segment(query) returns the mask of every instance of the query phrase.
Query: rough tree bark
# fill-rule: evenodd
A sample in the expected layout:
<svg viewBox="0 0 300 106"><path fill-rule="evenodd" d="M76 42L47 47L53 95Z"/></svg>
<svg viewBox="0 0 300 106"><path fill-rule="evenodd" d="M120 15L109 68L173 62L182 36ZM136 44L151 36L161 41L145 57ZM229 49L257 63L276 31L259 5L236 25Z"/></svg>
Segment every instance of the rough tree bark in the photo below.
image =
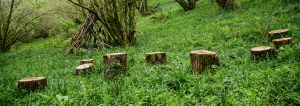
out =
<svg viewBox="0 0 300 106"><path fill-rule="evenodd" d="M125 53L115 53L111 54L107 54L103 56L104 72L104 77L107 81L108 80L112 79L120 75L121 74L123 74L127 72L127 54Z"/></svg>
<svg viewBox="0 0 300 106"><path fill-rule="evenodd" d="M198 74L205 70L206 68L210 68L213 65L218 65L219 63L219 58L217 54L217 53L205 50L200 50L196 51L192 51L190 54L190 56L192 64L192 69L194 74Z"/></svg>
<svg viewBox="0 0 300 106"><path fill-rule="evenodd" d="M166 64L167 62L167 56L165 52L156 52L152 53L146 53L146 60L148 64Z"/></svg>
<svg viewBox="0 0 300 106"><path fill-rule="evenodd" d="M252 57L256 60L261 60L271 58L275 56L275 50L270 46L261 46L253 48L251 50Z"/></svg>
<svg viewBox="0 0 300 106"><path fill-rule="evenodd" d="M141 0L140 4L138 8L139 11L142 16L145 16L150 15L148 8L148 0Z"/></svg>
<svg viewBox="0 0 300 106"><path fill-rule="evenodd" d="M45 77L32 77L28 78L25 78L18 81L18 85L17 85L20 90L23 89L29 91L44 90L47 84L47 81Z"/></svg>

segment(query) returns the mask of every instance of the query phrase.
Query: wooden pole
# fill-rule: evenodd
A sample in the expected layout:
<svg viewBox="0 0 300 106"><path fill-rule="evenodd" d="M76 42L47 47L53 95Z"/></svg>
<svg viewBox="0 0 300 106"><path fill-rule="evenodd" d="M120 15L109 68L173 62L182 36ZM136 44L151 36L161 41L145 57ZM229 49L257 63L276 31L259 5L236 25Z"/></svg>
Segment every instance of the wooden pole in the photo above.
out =
<svg viewBox="0 0 300 106"><path fill-rule="evenodd" d="M210 68L213 65L218 65L219 63L219 58L217 54L217 53L211 51L203 50L198 50L196 51L192 51L190 54L190 56L192 64L192 69L194 74L198 74L205 70L206 68Z"/></svg>
<svg viewBox="0 0 300 106"><path fill-rule="evenodd" d="M112 54L107 54L103 56L104 66L104 75L105 79L109 80L116 77L121 74L123 74L127 72L127 54L125 53L114 53Z"/></svg>
<svg viewBox="0 0 300 106"><path fill-rule="evenodd" d="M19 89L23 89L29 91L44 90L47 84L47 81L45 77L28 77L30 78L26 78L19 80L18 79L18 83L17 85Z"/></svg>
<svg viewBox="0 0 300 106"><path fill-rule="evenodd" d="M155 52L151 53L146 53L146 60L148 64L166 64L167 62L167 56L165 52Z"/></svg>

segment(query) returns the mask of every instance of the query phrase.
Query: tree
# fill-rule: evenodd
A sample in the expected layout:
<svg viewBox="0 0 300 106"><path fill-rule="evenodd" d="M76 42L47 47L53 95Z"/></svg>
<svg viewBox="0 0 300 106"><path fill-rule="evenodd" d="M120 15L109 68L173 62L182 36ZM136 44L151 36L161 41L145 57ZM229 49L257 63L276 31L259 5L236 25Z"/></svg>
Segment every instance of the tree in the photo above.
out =
<svg viewBox="0 0 300 106"><path fill-rule="evenodd" d="M126 47L134 44L136 40L136 30L135 32L136 27L135 10L136 4L136 0L116 0L118 1L112 0L90 0L86 1L83 3L77 2L79 1L67 0L80 8L84 9L95 16L96 22L100 24L98 29L101 29L101 33L99 33L100 39L106 44L113 46Z"/></svg>
<svg viewBox="0 0 300 106"><path fill-rule="evenodd" d="M196 0L176 0L176 1L185 11L189 11L195 9L196 5Z"/></svg>
<svg viewBox="0 0 300 106"><path fill-rule="evenodd" d="M9 0L5 1L1 1L0 4L0 52L6 52L10 50L11 46L17 42L22 35L24 31L26 31L27 28L26 27L28 26L35 20L42 16L43 14L33 17L34 13L34 10L29 6L22 2L24 1L21 0Z"/></svg>

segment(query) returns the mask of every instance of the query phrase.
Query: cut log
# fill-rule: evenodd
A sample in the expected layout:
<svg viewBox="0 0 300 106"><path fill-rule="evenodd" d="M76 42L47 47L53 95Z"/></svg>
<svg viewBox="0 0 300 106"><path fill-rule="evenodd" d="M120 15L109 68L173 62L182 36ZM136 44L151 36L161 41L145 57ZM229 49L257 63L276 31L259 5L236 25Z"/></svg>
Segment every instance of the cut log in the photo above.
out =
<svg viewBox="0 0 300 106"><path fill-rule="evenodd" d="M47 84L47 81L45 77L29 77L31 78L26 78L19 80L18 81L18 85L17 85L20 90L34 91L39 90L44 90Z"/></svg>
<svg viewBox="0 0 300 106"><path fill-rule="evenodd" d="M278 30L274 30L269 32L268 35L270 40L281 38L286 36L287 35L288 35L290 30L288 29L280 29Z"/></svg>
<svg viewBox="0 0 300 106"><path fill-rule="evenodd" d="M82 65L85 64L91 64L96 60L94 59L88 59L84 60L81 60L80 64Z"/></svg>
<svg viewBox="0 0 300 106"><path fill-rule="evenodd" d="M275 39L271 41L274 43L274 44L276 48L280 48L281 46L286 45L292 44L292 39L290 36L289 38L285 38Z"/></svg>
<svg viewBox="0 0 300 106"><path fill-rule="evenodd" d="M146 53L146 60L148 64L166 64L167 62L167 56L165 52L155 52L151 53Z"/></svg>
<svg viewBox="0 0 300 106"><path fill-rule="evenodd" d="M261 47L256 47L251 49L251 53L254 59L258 60L270 58L274 56L275 54L275 53L274 49L270 46L259 46Z"/></svg>
<svg viewBox="0 0 300 106"><path fill-rule="evenodd" d="M93 66L93 64L91 63L86 63L88 64L83 64L78 66L77 68L76 66L76 70L75 74L77 75L81 75L91 71Z"/></svg>
<svg viewBox="0 0 300 106"><path fill-rule="evenodd" d="M192 69L194 74L198 74L202 72L207 68L211 68L212 65L218 65L219 63L219 58L217 54L217 53L211 51L203 50L199 50L197 51L192 51L190 54L190 56L192 64Z"/></svg>
<svg viewBox="0 0 300 106"><path fill-rule="evenodd" d="M107 54L103 56L104 66L104 78L108 80L109 80L116 77L121 74L123 74L127 72L127 54L125 53L114 53L112 54Z"/></svg>

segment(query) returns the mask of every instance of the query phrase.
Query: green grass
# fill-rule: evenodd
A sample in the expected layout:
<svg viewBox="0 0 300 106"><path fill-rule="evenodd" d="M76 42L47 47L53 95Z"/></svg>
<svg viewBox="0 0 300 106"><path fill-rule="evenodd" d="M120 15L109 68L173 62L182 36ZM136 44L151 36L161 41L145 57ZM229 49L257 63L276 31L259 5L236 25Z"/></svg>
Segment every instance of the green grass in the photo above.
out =
<svg viewBox="0 0 300 106"><path fill-rule="evenodd" d="M87 53L80 56L63 56L63 49L67 41L57 37L53 37L45 39L39 39L32 43L22 45L8 53L0 54L0 105L111 105L300 105L300 69L299 16L296 11L291 11L291 5L287 6L276 2L262 0L253 2L244 0L238 3L240 6L239 10L222 12L208 0L199 0L197 7L194 11L184 12L176 3L171 0L154 0L150 3L154 5L160 2L164 14L168 15L167 19L161 21L153 19L151 17L160 15L160 11L148 17L139 17L138 24L138 36L136 45L128 48L116 48ZM250 49L255 46L272 45L268 40L266 33L270 30L279 28L290 28L295 39L294 45L278 50L278 55L276 59L261 61L252 61L250 54ZM103 80L102 55L116 52L128 52L129 73L116 82L107 82ZM200 75L196 76L191 73L191 64L189 58L189 52L193 50L200 50L203 49L214 51L219 54L222 64ZM31 76L43 76L47 77L48 83L46 90L32 93L19 92L16 86L16 81L22 78ZM75 76L74 71L80 60L89 58L96 58L96 68L93 73L83 76ZM145 62L145 52L161 51L167 52L169 63L166 65L147 65Z"/></svg>

